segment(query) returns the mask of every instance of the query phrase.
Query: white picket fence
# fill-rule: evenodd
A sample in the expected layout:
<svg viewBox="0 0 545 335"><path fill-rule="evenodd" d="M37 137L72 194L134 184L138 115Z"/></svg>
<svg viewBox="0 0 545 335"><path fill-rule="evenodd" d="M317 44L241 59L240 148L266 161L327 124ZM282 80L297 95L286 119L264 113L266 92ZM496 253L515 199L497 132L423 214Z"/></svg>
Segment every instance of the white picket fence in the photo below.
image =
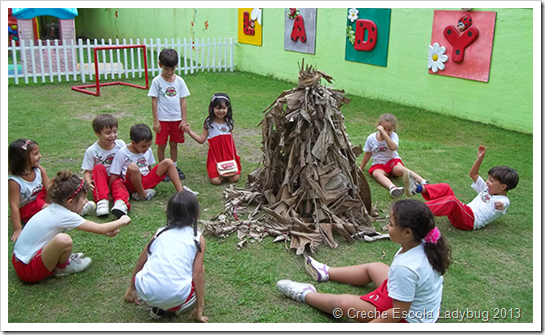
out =
<svg viewBox="0 0 545 335"><path fill-rule="evenodd" d="M20 40L20 46L16 46L14 40L8 50L13 62L7 78L13 78L15 84L20 84L20 78L24 78L24 83L28 84L31 79L33 83L43 82L81 81L83 83L94 80L95 72L93 49L99 47L145 45L147 50L147 71L152 78L160 72L157 57L159 52L164 48L174 48L181 58L177 68L178 75L198 72L234 71L234 43L232 38L204 39L176 39L165 39L162 44L160 39L152 39L148 41L144 38L142 42L138 39L124 39L120 42L117 38L113 44L110 38L107 44L104 39L94 41L78 39L77 44L72 40L55 41L46 40L45 44L39 39L36 44L33 40ZM145 70L143 62L143 48L99 50L97 54L98 72L101 80L111 80L133 78L141 78Z"/></svg>

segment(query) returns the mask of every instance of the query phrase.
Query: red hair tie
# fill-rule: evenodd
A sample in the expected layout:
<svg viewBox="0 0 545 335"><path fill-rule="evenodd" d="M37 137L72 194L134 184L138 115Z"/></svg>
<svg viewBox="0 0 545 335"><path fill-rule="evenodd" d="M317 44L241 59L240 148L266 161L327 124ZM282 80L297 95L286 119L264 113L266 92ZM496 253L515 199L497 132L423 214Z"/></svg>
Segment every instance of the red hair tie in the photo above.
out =
<svg viewBox="0 0 545 335"><path fill-rule="evenodd" d="M438 228L436 227L434 227L423 239L424 242L427 243L437 244L437 242L441 236L441 234Z"/></svg>
<svg viewBox="0 0 545 335"><path fill-rule="evenodd" d="M69 197L68 200L73 199L81 190L84 184L84 180L82 179L80 184L79 186L72 196Z"/></svg>

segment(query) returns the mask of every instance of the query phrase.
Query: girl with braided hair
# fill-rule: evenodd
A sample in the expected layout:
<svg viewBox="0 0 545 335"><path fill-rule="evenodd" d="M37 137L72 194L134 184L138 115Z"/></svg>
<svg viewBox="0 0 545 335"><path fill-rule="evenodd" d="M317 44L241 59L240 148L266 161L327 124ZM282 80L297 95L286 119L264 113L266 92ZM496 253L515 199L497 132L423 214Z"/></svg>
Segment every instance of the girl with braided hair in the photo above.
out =
<svg viewBox="0 0 545 335"><path fill-rule="evenodd" d="M194 317L200 322L208 322L208 318L202 315L204 304L204 267L203 263L205 248L205 239L198 231L197 226L199 215L199 202L192 192L180 191L172 196L168 201L166 210L167 222L166 227L159 228L140 254L132 274L129 287L125 294L125 301L139 304L139 297L147 304L152 306L150 313L152 318L160 318L168 311L173 311L177 316L195 306L188 318Z"/></svg>
<svg viewBox="0 0 545 335"><path fill-rule="evenodd" d="M34 215L26 224L26 228L22 230L14 246L12 262L18 276L22 281L31 283L40 281L52 275L60 276L83 271L91 264L91 258L83 257L82 253L72 254L73 243L71 237L65 232L75 228L80 230L113 237L117 235L120 226L129 224L131 221L129 217L125 215L114 221L100 224L87 220L79 215L88 201L87 194L90 189L89 183L75 175L71 170L58 172L48 191L48 197L51 204Z"/></svg>
<svg viewBox="0 0 545 335"><path fill-rule="evenodd" d="M413 323L432 323L438 321L443 287L443 276L451 262L450 247L436 226L432 212L423 202L411 198L395 202L390 213L388 228L391 241L401 245L390 266L380 262L342 267L330 267L306 256L305 265L306 271L318 282L330 280L355 286L366 285L372 282L379 288L363 296L345 294L341 295L318 293L312 284L300 283L289 280L282 280L276 283L277 289L294 300L304 302L337 318L344 316L361 322L386 323L408 322Z"/></svg>

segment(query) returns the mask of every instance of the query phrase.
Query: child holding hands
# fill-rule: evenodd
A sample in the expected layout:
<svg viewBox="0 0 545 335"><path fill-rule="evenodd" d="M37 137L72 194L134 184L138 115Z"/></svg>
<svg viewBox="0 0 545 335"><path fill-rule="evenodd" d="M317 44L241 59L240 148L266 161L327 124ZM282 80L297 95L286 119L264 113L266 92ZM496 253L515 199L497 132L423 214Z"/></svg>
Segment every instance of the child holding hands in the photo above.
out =
<svg viewBox="0 0 545 335"><path fill-rule="evenodd" d="M205 238L197 231L197 224L199 216L199 204L195 196L189 192L178 192L169 199L166 212L167 220L166 227L159 228L154 236L147 244L137 260L130 282L129 287L125 294L125 301L139 304L139 296L152 307L150 313L153 318L161 318L167 311L172 311L179 315L195 306L188 318L194 317L200 322L208 322L208 318L202 315L204 304L204 267L203 262L205 250Z"/></svg>
<svg viewBox="0 0 545 335"><path fill-rule="evenodd" d="M360 322L383 323L435 323L439 317L443 286L443 276L451 262L450 247L435 225L433 214L424 203L410 199L396 201L393 205L389 218L388 230L391 241L401 245L390 267L381 262L342 267L330 267L307 256L305 264L306 271L318 282L331 280L356 286L365 285L373 282L377 289L363 296L345 294L341 295L318 293L313 284L299 283L289 280L280 280L276 285L277 289L294 300L304 302L337 318L342 316L352 318Z"/></svg>
<svg viewBox="0 0 545 335"><path fill-rule="evenodd" d="M81 230L113 237L119 232L119 227L129 224L132 220L127 216L122 216L119 220L101 224L86 220L79 215L87 202L87 194L90 188L89 184L75 175L70 171L59 171L56 176L49 190L49 196L52 202L49 206L35 215L28 221L27 226L21 233L14 246L13 251L12 263L18 276L22 281L30 283L37 282L52 275L60 276L83 271L90 265L91 259L87 257L84 258L82 253L72 254L73 243L71 238L65 231L75 228Z"/></svg>
<svg viewBox="0 0 545 335"><path fill-rule="evenodd" d="M486 151L485 147L481 145L478 149L477 159L470 170L469 174L473 181L472 188L479 194L467 205L457 199L451 187L446 183L419 185L414 179L410 171L404 173L404 184L409 196L420 192L435 216L447 216L451 224L455 227L462 230L474 230L482 228L505 214L510 204L507 192L517 186L519 178L516 170L506 166L498 166L491 168L488 172L488 178L486 182L479 176L479 170L484 158Z"/></svg>
<svg viewBox="0 0 545 335"><path fill-rule="evenodd" d="M394 198L400 197L404 192L404 188L395 186L389 178L390 175L398 177L402 177L406 169L397 151L399 144L399 137L395 131L397 126L397 121L394 115L387 113L380 115L377 127L378 131L368 136L364 148L365 153L359 169L363 170L371 157L373 162L369 172L378 183L389 190L390 195ZM413 178L422 185L428 182L412 171Z"/></svg>
<svg viewBox="0 0 545 335"><path fill-rule="evenodd" d="M234 126L234 121L232 117L232 109L229 96L223 93L216 93L211 99L209 106L209 116L205 119L202 133L199 135L193 131L188 127L188 134L196 141L201 144L208 140L209 148L207 162L207 170L210 181L213 185L220 185L225 178L230 182L234 183L238 181L240 176L241 170L240 158L237 154L232 133ZM218 171L218 165L228 165L232 165L229 171Z"/></svg>

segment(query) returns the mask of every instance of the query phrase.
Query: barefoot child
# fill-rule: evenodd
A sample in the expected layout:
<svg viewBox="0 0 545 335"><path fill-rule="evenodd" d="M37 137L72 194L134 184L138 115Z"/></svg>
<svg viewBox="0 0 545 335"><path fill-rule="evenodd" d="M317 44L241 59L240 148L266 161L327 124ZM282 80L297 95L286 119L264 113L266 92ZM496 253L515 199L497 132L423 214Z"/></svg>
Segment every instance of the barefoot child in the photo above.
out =
<svg viewBox="0 0 545 335"><path fill-rule="evenodd" d="M341 295L318 293L312 284L294 282L290 280L280 280L276 285L277 289L294 300L304 302L337 318L342 316L355 319L360 322L385 323L407 322L412 323L435 323L439 317L443 285L443 276L451 262L450 247L442 236L435 224L433 215L430 210L424 203L409 199L394 202L389 218L388 230L391 241L401 245L390 267L381 262L342 267L330 267L307 256L305 267L308 273L318 282L330 280L357 286L366 285L373 282L377 289L363 296L345 294Z"/></svg>
<svg viewBox="0 0 545 335"><path fill-rule="evenodd" d="M150 313L153 318L161 318L167 311L172 311L179 315L195 306L188 318L194 317L200 322L208 322L208 318L202 315L204 304L204 269L203 262L205 250L205 238L197 231L197 225L199 214L199 204L195 196L189 192L178 192L171 197L167 204L167 226L159 229L143 250L138 259L131 278L129 287L125 294L125 301L139 304L138 300L140 296L147 304L152 306Z"/></svg>
<svg viewBox="0 0 545 335"><path fill-rule="evenodd" d="M109 198L110 190L114 203L111 212L118 218L126 214L130 208L129 199L129 194L122 179L117 179L109 186L110 168L115 155L121 148L125 146L125 142L117 138L118 123L116 118L109 114L100 114L93 119L92 126L95 134L99 139L86 150L81 167L84 171L84 178L89 184L93 193L93 197L96 204L96 216L107 216L109 212Z"/></svg>
<svg viewBox="0 0 545 335"><path fill-rule="evenodd" d="M111 237L115 236L119 231L120 226L129 224L131 220L128 216L122 216L119 220L101 224L86 220L76 213L81 212L87 201L87 193L90 188L89 184L75 175L70 171L59 171L53 181L48 194L52 202L49 206L35 215L28 221L27 226L21 233L14 246L13 251L12 263L18 276L22 281L30 283L37 282L52 275L61 276L85 270L91 264L91 259L87 257L83 258L83 253L72 254L73 243L71 238L65 231L75 228L79 230L105 235Z"/></svg>
<svg viewBox="0 0 545 335"><path fill-rule="evenodd" d="M368 136L364 148L365 153L359 169L363 170L371 157L373 162L369 172L378 183L389 190L390 195L394 198L400 197L404 192L403 187L396 187L388 177L391 176L401 177L406 169L397 152L399 141L398 135L395 131L397 126L397 121L394 115L387 113L380 115L377 127L378 131ZM423 184L428 183L421 177L412 171L413 176L417 182Z"/></svg>
<svg viewBox="0 0 545 335"><path fill-rule="evenodd" d="M202 134L200 136L188 128L188 134L196 141L201 144L208 140L209 148L207 162L207 170L210 181L213 185L220 185L224 178L233 183L237 182L240 176L241 170L240 158L237 154L232 133L234 126L234 121L232 117L232 108L228 95L223 93L216 93L211 99L209 106L209 115L205 120ZM231 171L220 171L218 168L218 163L222 163L227 164L231 164Z"/></svg>
<svg viewBox="0 0 545 335"><path fill-rule="evenodd" d="M486 182L479 176L479 170L485 155L486 150L484 146L479 146L477 158L469 173L473 181L472 188L479 194L467 205L457 199L451 187L444 183L436 184L418 185L409 171L404 174L404 182L408 197L420 192L426 201L426 205L431 209L435 216L447 216L450 223L455 227L462 230L474 230L482 228L505 214L510 204L507 192L517 186L519 179L517 171L507 166L498 166L491 168L488 172L488 178Z"/></svg>

